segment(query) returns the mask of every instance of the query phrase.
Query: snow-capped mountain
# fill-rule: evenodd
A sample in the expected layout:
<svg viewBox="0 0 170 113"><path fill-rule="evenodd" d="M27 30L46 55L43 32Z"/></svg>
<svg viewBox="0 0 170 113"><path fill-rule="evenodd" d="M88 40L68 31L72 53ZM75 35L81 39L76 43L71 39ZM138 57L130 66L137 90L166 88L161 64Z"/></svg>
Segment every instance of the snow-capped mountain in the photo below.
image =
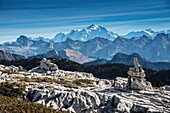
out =
<svg viewBox="0 0 170 113"><path fill-rule="evenodd" d="M118 37L113 41L103 38L98 37L87 41L83 41L73 40L69 38L62 42L55 42L57 43L50 41L51 42L46 42L42 40L35 41L31 40L25 36L20 36L15 42L9 43L5 43L1 45L0 46L0 50L2 50L15 54L19 54L27 57L30 56L34 56L38 54L42 54L47 52L51 50L62 51L67 49L72 50L74 50L81 53L85 56L90 57L92 57L96 59L105 59L110 60L115 54L119 52L127 54L137 53L141 55L144 58L148 60L153 62L158 61L165 61L169 62L170 60L170 55L169 57L170 51L170 39L168 34L160 33L161 34L157 34L152 40L151 38L147 36L143 36L141 37L128 39L123 37ZM77 54L76 52L73 53Z"/></svg>
<svg viewBox="0 0 170 113"><path fill-rule="evenodd" d="M162 33L169 34L170 36L170 30L163 30L158 33Z"/></svg>
<svg viewBox="0 0 170 113"><path fill-rule="evenodd" d="M133 31L123 36L124 37L129 39L133 37L142 37L144 35L150 37L154 37L160 32L156 32L150 29L145 29L147 30L139 31ZM162 31L162 33L163 33L163 32Z"/></svg>
<svg viewBox="0 0 170 113"><path fill-rule="evenodd" d="M15 41L13 42L7 42L3 44L0 45L0 50L11 53L16 54L22 55L26 57L35 56L35 55L47 53L49 51L54 50L58 51L71 50L75 50L73 51L69 51L70 53L81 54L78 56L86 56L90 58L99 59L105 59L109 60L112 59L115 54L119 52L122 53L127 54L138 53L144 58L148 60L153 62L158 61L163 61L170 62L170 30L164 30L157 32L154 31L150 29L147 29L143 31L133 32L131 32L125 36L119 36L116 34L107 30L103 27L92 24L92 25L89 26L81 30L80 29L74 30L73 30L69 33L58 33L54 39L49 39L41 37L37 38L30 38L26 36L22 35Z"/></svg>
<svg viewBox="0 0 170 113"><path fill-rule="evenodd" d="M51 40L52 39L41 37L33 38L29 37L30 40L39 41L41 40L46 42L50 42Z"/></svg>
<svg viewBox="0 0 170 113"><path fill-rule="evenodd" d="M59 42L64 41L68 38L73 39L71 40L76 40L85 41L96 38L97 37L101 37L106 38L110 40L113 40L118 37L118 34L112 32L107 30L107 29L101 26L98 26L93 24L89 26L81 30L82 29L75 29L68 33L64 33L62 32L57 34L53 40L55 42Z"/></svg>

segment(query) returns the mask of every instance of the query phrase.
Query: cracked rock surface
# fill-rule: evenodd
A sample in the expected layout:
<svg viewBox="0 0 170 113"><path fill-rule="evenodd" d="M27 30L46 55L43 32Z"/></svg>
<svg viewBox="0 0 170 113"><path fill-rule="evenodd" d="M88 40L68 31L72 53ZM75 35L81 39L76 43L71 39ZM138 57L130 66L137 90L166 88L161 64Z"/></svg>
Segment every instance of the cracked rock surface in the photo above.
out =
<svg viewBox="0 0 170 113"><path fill-rule="evenodd" d="M14 66L7 67L9 66L0 65L0 83L7 82L12 82L23 83L26 85L24 90L26 94L24 98L33 102L42 104L49 107L56 109L61 109L68 112L73 113L156 113L154 112L166 113L170 112L170 86L165 86L155 89L154 87L152 91L136 90L126 90L126 86L128 79L124 78L118 77L115 82L112 80L101 79L95 78L92 74L88 73L78 72L73 72L61 70L57 68L52 68L55 70L51 70L48 67L42 68L39 67L35 69L31 69L35 71L21 71L15 72L20 69ZM43 69L43 73L36 70L38 69ZM55 67L57 66L50 63L50 66ZM16 69L10 69L14 67Z"/></svg>

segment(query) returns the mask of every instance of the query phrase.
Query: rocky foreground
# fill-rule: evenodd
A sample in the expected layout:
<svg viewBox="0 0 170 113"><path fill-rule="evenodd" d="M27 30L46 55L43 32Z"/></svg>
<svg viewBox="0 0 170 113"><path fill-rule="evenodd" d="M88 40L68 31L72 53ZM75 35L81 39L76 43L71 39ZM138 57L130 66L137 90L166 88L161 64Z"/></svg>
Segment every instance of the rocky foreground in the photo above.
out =
<svg viewBox="0 0 170 113"><path fill-rule="evenodd" d="M115 81L113 80L100 79L93 77L93 75L89 73L78 72L74 72L66 71L58 69L57 65L50 62L50 60L43 59L40 66L28 71L24 70L20 65L20 67L0 65L0 84L6 83L13 84L14 89L18 89L22 86L24 88L23 93L23 99L33 101L31 102L39 103L51 108L60 110L68 112L85 113L112 113L116 112L121 113L125 112L126 113L145 113L166 112L164 113L170 112L170 86L164 86L160 88L154 88L147 90L137 90L127 89L126 85L129 80L128 78L124 78L118 77ZM4 93L5 94L13 93L9 91Z"/></svg>

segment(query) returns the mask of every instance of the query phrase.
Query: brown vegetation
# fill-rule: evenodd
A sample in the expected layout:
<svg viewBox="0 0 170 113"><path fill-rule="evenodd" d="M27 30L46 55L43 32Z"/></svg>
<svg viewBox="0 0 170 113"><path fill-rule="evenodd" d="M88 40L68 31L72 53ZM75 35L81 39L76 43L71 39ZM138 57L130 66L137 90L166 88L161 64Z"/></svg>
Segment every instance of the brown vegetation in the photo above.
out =
<svg viewBox="0 0 170 113"><path fill-rule="evenodd" d="M25 83L23 82L3 82L5 83L0 83L0 94L5 96L16 97L22 98L22 97L24 94L25 87Z"/></svg>
<svg viewBox="0 0 170 113"><path fill-rule="evenodd" d="M19 79L19 81L24 82L36 82L40 83L41 82L54 83L61 84L66 87L71 87L75 88L82 87L92 86L93 82L95 82L94 80L84 79L68 78L61 78L55 79L46 77L42 77L32 78L24 77L16 76L15 78ZM42 89L44 88L40 86L38 88ZM52 86L48 87L50 88L51 87L52 89Z"/></svg>
<svg viewBox="0 0 170 113"><path fill-rule="evenodd" d="M13 72L9 70L0 70L2 73L13 74L20 74L17 72Z"/></svg>
<svg viewBox="0 0 170 113"><path fill-rule="evenodd" d="M17 99L13 97L9 97L0 95L0 113L64 113L63 111L57 110L52 109L44 106L40 104L30 102L26 101L22 101Z"/></svg>

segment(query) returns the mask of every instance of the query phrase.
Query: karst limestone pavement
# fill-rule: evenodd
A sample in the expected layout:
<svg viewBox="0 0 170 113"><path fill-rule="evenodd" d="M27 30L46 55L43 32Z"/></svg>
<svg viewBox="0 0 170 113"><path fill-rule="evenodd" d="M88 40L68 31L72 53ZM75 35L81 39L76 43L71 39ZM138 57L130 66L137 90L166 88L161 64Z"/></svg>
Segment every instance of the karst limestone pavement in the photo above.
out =
<svg viewBox="0 0 170 113"><path fill-rule="evenodd" d="M8 66L0 65L0 82L6 82L10 81L15 82L20 82L21 78L26 78L28 81L24 81L26 85L25 90L25 94L26 92L25 98L33 102L39 103L52 108L57 109L61 109L68 112L73 113L130 113L132 112L137 113L141 112L142 113L148 113L163 112L167 113L170 112L170 86L165 86L156 89L152 87L151 83L147 81L144 77L146 76L141 66L135 58L134 61L135 67L129 69L128 73L130 77L126 78L118 77L114 80L99 79L94 77L92 73L76 72L66 71L58 69L58 67L55 63L54 65L50 60L44 59L41 62L40 66L27 71L20 66L19 67L13 66Z"/></svg>

